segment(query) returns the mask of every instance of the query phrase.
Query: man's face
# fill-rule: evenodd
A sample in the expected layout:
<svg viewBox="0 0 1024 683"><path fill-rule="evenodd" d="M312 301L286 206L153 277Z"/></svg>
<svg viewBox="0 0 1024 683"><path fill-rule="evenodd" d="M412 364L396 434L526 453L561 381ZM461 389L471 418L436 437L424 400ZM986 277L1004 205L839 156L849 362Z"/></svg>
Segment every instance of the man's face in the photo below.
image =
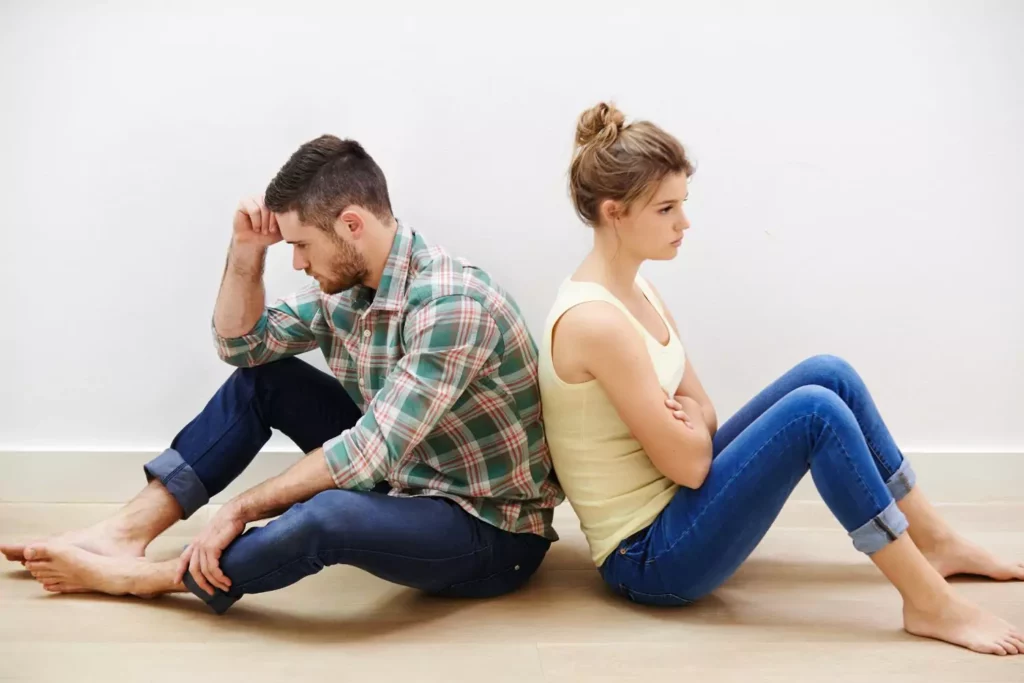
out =
<svg viewBox="0 0 1024 683"><path fill-rule="evenodd" d="M365 259L358 247L345 232L343 222L340 230L336 227L329 232L314 225L300 223L297 211L275 214L281 235L293 248L293 267L297 270L302 270L317 280L322 291L328 294L335 294L345 291L362 282L367 276L367 267Z"/></svg>

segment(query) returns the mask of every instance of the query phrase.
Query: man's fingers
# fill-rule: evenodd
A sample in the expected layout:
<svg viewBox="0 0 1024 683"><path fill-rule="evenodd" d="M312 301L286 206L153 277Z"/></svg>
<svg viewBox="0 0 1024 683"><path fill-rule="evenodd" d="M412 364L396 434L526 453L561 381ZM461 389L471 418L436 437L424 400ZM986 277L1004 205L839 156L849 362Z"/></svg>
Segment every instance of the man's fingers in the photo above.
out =
<svg viewBox="0 0 1024 683"><path fill-rule="evenodd" d="M202 562L203 553L201 548L193 553L190 563L190 573L193 579L203 591L211 595L215 593L214 588L208 582L205 577Z"/></svg>
<svg viewBox="0 0 1024 683"><path fill-rule="evenodd" d="M277 234L279 231L277 219L275 214L271 211L269 220L270 226L270 230L271 234Z"/></svg>
<svg viewBox="0 0 1024 683"><path fill-rule="evenodd" d="M176 583L182 583L184 576L188 569L189 563L193 552L191 544L183 552L179 558L175 578Z"/></svg>
<svg viewBox="0 0 1024 683"><path fill-rule="evenodd" d="M271 214L267 208L260 202L261 218L261 230L262 234L270 234L270 222Z"/></svg>
<svg viewBox="0 0 1024 683"><path fill-rule="evenodd" d="M220 590L225 592L230 589L230 581L222 571L219 564L220 555L220 551L210 551L210 563L208 566L211 572L210 579Z"/></svg>

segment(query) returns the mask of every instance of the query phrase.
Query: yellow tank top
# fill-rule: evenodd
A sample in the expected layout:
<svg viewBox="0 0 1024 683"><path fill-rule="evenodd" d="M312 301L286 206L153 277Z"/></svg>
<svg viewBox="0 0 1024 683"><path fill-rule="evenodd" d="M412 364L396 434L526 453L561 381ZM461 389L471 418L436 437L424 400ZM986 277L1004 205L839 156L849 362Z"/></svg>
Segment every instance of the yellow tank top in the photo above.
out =
<svg viewBox="0 0 1024 683"><path fill-rule="evenodd" d="M593 561L598 567L613 552L620 541L649 525L671 500L678 486L659 472L618 414L597 380L576 384L565 383L555 372L552 359L552 331L557 322L570 309L585 302L604 301L621 310L644 339L660 384L668 396L674 395L685 371L685 354L681 342L668 322L661 304L646 281L638 275L636 282L660 315L670 333L668 345L660 344L612 293L598 284L568 280L563 283L548 317L541 347L539 374L546 434L556 473L569 501L578 517L589 544Z"/></svg>

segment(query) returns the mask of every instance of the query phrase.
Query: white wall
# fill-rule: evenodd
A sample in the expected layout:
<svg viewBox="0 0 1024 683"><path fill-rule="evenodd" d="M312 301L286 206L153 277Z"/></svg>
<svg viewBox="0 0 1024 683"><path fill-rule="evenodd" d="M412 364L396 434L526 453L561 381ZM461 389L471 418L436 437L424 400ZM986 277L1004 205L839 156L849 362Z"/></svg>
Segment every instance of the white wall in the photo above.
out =
<svg viewBox="0 0 1024 683"><path fill-rule="evenodd" d="M675 312L701 376L725 415L802 356L825 351L844 355L862 369L901 443L909 450L1024 450L1024 201L1024 5L1018 2L774 2L772 14L753 3L519 3L503 11L373 3L266 2L258 10L218 3L175 3L172 10L131 3L36 3L25 0L0 7L0 204L3 208L0 289L8 306L0 324L0 449L147 449L163 447L231 371L215 358L208 329L235 203L242 194L259 191L298 144L324 132L359 138L387 172L397 213L436 241L490 269L518 298L537 332L558 283L585 251L589 233L574 220L564 187L576 114L601 98L614 98L628 114L652 119L680 137L700 163L688 205L694 225L679 260L647 269ZM280 295L304 280L290 271L287 249L279 246L268 264L268 292Z"/></svg>

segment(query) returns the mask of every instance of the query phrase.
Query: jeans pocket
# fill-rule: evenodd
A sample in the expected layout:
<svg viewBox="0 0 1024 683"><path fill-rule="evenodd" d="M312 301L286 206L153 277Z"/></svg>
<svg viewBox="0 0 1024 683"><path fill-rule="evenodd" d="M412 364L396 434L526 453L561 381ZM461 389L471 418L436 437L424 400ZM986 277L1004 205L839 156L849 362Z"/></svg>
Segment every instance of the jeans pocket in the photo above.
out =
<svg viewBox="0 0 1024 683"><path fill-rule="evenodd" d="M635 603L653 606L678 607L690 605L693 601L682 597L672 593L646 593L629 588L623 584L619 584L618 589L620 594Z"/></svg>

